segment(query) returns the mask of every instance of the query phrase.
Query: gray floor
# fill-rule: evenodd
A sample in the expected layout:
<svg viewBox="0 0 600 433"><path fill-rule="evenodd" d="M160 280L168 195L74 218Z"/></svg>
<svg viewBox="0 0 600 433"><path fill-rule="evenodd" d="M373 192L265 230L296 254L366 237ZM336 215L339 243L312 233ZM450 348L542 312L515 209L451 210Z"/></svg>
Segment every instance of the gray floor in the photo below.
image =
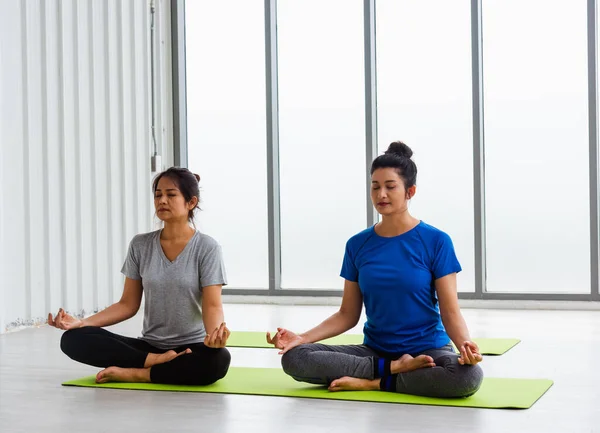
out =
<svg viewBox="0 0 600 433"><path fill-rule="evenodd" d="M453 431L478 432L600 432L600 374L597 369L600 356L600 313L581 311L513 311L464 309L473 337L519 337L523 342L502 357L486 357L483 365L486 375L499 377L550 378L556 383L530 410L492 410L351 402L271 397L184 393L148 392L60 387L62 381L96 373L97 369L79 365L62 355L58 347L61 331L44 327L0 335L0 433L66 430L93 432L193 432L200 431L223 432L359 432L445 432ZM280 325L301 330L316 323L334 311L334 307L303 306L243 305L226 305L226 318L231 329L264 330ZM234 366L279 367L279 357L275 351L252 349L231 349ZM114 327L114 331L134 336L140 331L140 316Z"/></svg>

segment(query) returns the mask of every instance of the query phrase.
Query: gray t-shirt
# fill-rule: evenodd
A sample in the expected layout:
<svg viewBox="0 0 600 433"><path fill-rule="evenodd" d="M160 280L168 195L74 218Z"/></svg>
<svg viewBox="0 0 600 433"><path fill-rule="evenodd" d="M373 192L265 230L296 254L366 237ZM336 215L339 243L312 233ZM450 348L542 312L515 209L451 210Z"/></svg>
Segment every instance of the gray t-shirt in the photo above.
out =
<svg viewBox="0 0 600 433"><path fill-rule="evenodd" d="M161 349L169 349L188 344L203 342L206 333L202 319L201 304L202 288L211 285L227 285L226 277L220 245L212 238L197 231L176 259L172 262L166 257L160 243L160 230L135 236L132 240L121 272L128 278L142 281L144 297L144 319L141 339Z"/></svg>

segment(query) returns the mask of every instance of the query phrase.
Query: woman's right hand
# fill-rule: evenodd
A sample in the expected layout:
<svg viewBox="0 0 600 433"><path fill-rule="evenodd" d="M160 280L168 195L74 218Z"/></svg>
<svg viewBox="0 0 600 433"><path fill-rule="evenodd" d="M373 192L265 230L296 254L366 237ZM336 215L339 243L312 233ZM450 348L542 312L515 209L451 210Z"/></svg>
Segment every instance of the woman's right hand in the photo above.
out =
<svg viewBox="0 0 600 433"><path fill-rule="evenodd" d="M52 313L49 313L47 323L51 326L64 330L68 330L83 327L83 321L72 316L67 314L61 307L53 320Z"/></svg>
<svg viewBox="0 0 600 433"><path fill-rule="evenodd" d="M276 348L281 349L279 354L283 354L295 347L301 344L305 343L302 337L298 335L293 332L283 328L277 328L278 332L271 338L271 333L267 332L266 336L268 344L273 344Z"/></svg>

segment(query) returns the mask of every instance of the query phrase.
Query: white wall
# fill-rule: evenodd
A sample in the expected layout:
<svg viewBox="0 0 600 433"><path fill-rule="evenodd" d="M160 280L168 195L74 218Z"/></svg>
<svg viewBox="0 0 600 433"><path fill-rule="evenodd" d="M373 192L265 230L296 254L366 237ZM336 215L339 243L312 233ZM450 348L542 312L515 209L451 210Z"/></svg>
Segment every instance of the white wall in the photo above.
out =
<svg viewBox="0 0 600 433"><path fill-rule="evenodd" d="M0 112L0 188L2 200L0 207L0 303L0 332L44 320L48 311L55 311L61 306L73 313L86 314L106 307L120 296L123 280L120 270L129 240L134 234L152 229L150 106L149 6L147 0L62 0L0 1L0 98L2 105ZM163 154L163 166L172 165L171 138L170 74L169 1L157 1L157 87L161 93L157 99L159 153Z"/></svg>

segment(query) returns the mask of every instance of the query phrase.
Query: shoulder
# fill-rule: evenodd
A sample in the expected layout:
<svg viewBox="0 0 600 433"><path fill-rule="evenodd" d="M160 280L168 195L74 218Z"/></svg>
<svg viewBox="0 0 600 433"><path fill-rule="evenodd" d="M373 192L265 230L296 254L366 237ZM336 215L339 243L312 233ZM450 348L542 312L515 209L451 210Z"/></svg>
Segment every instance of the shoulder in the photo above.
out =
<svg viewBox="0 0 600 433"><path fill-rule="evenodd" d="M146 246L147 245L154 241L159 234L161 230L157 230L151 232L139 234L136 235L131 239L130 244L134 248Z"/></svg>
<svg viewBox="0 0 600 433"><path fill-rule="evenodd" d="M433 226L421 221L421 223L416 227L417 231L424 241L431 244L436 245L452 243L450 236L445 232Z"/></svg>
<svg viewBox="0 0 600 433"><path fill-rule="evenodd" d="M221 254L222 248L220 244L217 240L210 236L199 231L197 231L194 240L194 247L195 253L200 257L206 258L213 256L217 257Z"/></svg>
<svg viewBox="0 0 600 433"><path fill-rule="evenodd" d="M221 248L219 242L212 237L206 234L199 231L197 231L196 236L198 245L203 248L208 250L212 250L217 248Z"/></svg>
<svg viewBox="0 0 600 433"><path fill-rule="evenodd" d="M371 226L354 235L347 241L346 245L347 249L351 251L355 251L363 245L364 245L366 241L374 235L374 226Z"/></svg>

